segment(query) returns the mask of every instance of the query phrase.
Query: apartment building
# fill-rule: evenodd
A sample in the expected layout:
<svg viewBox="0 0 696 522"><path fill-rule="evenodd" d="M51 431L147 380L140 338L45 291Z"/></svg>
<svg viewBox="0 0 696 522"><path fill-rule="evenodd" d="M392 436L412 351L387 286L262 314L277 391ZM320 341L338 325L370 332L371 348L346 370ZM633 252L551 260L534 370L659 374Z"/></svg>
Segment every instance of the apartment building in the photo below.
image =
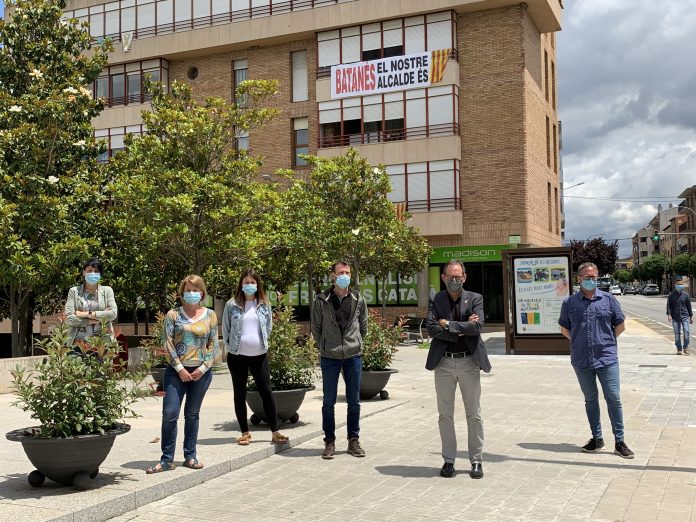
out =
<svg viewBox="0 0 696 522"><path fill-rule="evenodd" d="M246 79L278 79L281 93L269 102L283 112L269 125L241 136L238 145L264 157L263 175L272 175L277 168L306 168L299 154L338 155L353 147L373 164L385 164L393 186L390 198L413 214L411 221L435 249L428 268L417 278L403 278L395 274L384 289L367 277L360 287L373 305L383 295L393 311L423 313L430 293L440 290L439 269L450 259L461 259L467 264L467 288L484 294L488 320L503 321L501 250L513 243L528 246L559 246L562 226L555 33L561 29L561 0L277 0L68 0L64 16L90 22L90 31L95 40L109 36L116 44L110 63L93 87L95 96L105 97L107 109L94 121L96 135L109 141L103 160L122 148L126 133L143 133L140 113L149 106L142 87L146 74L167 86L174 80L190 83L197 97L220 96L232 101L236 84ZM297 305L307 304L306 287L290 293Z"/></svg>

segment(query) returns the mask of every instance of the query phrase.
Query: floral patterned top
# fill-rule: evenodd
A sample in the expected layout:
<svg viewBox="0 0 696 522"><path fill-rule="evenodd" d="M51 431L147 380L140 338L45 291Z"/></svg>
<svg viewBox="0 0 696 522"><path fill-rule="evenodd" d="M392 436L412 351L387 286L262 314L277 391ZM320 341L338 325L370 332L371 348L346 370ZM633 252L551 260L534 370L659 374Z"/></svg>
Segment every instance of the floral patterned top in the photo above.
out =
<svg viewBox="0 0 696 522"><path fill-rule="evenodd" d="M215 312L206 308L204 313L199 318L193 319L187 316L182 307L168 311L165 319L164 338L164 344L168 361L175 370L179 371L185 367L199 367L204 372L211 368L217 348L217 339L218 335L217 318Z"/></svg>

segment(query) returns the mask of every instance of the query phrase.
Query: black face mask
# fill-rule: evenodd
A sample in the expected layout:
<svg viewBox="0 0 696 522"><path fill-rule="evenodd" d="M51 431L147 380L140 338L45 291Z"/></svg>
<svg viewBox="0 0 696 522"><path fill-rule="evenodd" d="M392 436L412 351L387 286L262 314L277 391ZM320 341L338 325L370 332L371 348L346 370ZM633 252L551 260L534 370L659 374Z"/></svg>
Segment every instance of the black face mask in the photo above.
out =
<svg viewBox="0 0 696 522"><path fill-rule="evenodd" d="M448 291L453 293L457 293L461 291L463 287L463 281L457 281L454 280L450 281L446 281L445 283Z"/></svg>

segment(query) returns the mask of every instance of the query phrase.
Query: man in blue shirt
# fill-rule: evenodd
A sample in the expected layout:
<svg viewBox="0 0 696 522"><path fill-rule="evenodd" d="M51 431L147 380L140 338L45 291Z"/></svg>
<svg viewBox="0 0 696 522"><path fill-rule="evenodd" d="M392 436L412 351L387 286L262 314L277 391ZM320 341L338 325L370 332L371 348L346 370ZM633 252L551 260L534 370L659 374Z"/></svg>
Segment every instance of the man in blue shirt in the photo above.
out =
<svg viewBox="0 0 696 522"><path fill-rule="evenodd" d="M599 380L607 405L615 441L615 453L624 458L630 459L634 458L634 454L625 443L622 406L620 398L620 379L616 339L625 329L625 317L618 302L614 296L597 288L598 270L594 263L583 263L578 268L580 291L567 298L563 303L559 320L562 334L571 341L571 362L585 398L585 408L593 437L581 448L583 452L593 453L604 447L600 417L597 382Z"/></svg>
<svg viewBox="0 0 696 522"><path fill-rule="evenodd" d="M685 355L689 355L688 348L689 344L690 326L693 322L693 315L690 297L684 290L684 281L681 277L675 280L675 290L668 295L666 312L668 321L672 323L675 337L675 344L678 356L682 354L682 348ZM682 345L681 338L682 329L684 334L684 340Z"/></svg>

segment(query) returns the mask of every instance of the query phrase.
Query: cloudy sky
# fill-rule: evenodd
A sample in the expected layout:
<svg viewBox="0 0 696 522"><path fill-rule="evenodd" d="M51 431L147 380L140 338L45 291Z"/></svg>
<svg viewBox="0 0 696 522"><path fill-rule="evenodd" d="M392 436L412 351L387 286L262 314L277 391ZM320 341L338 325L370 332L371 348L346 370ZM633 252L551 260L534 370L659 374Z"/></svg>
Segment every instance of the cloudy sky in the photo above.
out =
<svg viewBox="0 0 696 522"><path fill-rule="evenodd" d="M560 117L563 123L563 158L565 186L585 182L566 192L566 238L585 239L592 235L603 234L606 239L629 238L653 217L660 202L665 208L688 186L696 184L696 94L696 0L564 0L563 30L558 36L558 79ZM620 241L620 256L630 255L630 241ZM0 0L0 17L5 3ZM590 198L625 199L619 201Z"/></svg>
<svg viewBox="0 0 696 522"><path fill-rule="evenodd" d="M696 45L696 0L566 0L562 32L558 36L559 117L563 123L563 162L566 188L581 181L585 184L568 190L566 196L566 238L585 239L591 235L602 234L608 239L630 237L654 216L659 202L666 208L686 187L696 184ZM620 241L620 256L630 255L630 241ZM579 198L614 198L634 201L613 201Z"/></svg>

